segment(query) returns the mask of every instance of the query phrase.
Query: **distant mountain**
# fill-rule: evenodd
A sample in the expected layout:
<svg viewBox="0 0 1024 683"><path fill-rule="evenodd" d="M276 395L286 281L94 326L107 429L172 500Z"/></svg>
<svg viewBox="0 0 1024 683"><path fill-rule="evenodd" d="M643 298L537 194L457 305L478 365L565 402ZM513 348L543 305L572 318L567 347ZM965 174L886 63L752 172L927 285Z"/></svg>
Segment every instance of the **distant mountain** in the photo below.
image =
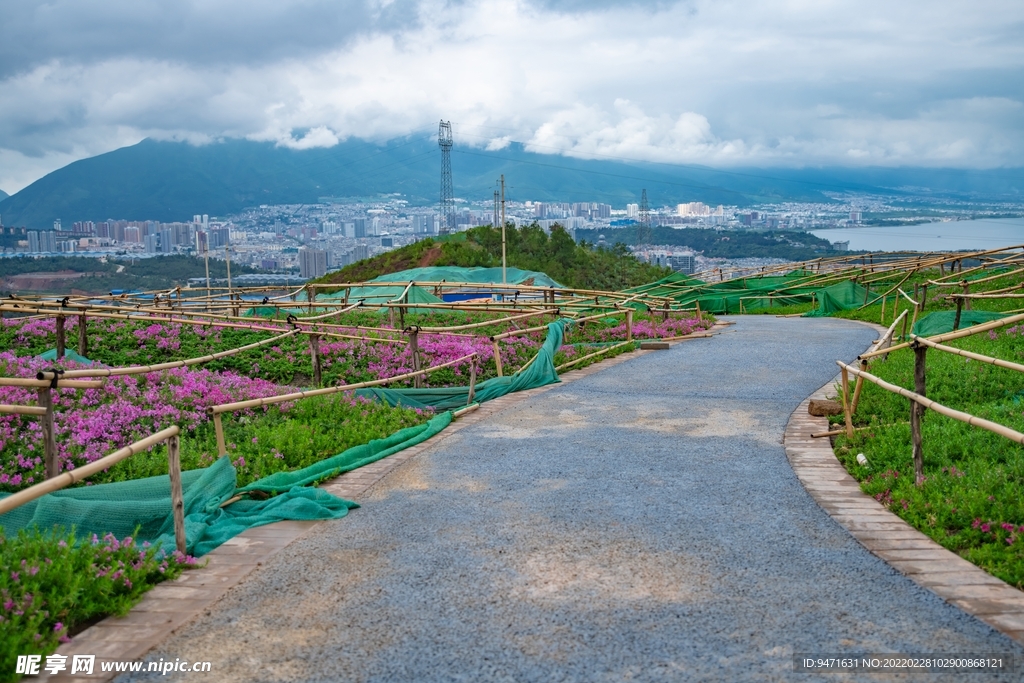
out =
<svg viewBox="0 0 1024 683"><path fill-rule="evenodd" d="M351 139L332 148L298 151L245 140L229 140L203 146L149 140L71 164L50 174L0 202L0 212L5 224L47 229L57 217L66 225L78 220L131 219L184 220L197 213L224 215L258 204L316 203L321 197L367 197L385 193L401 193L414 204L436 204L439 191L440 152L434 139L409 137L380 144ZM1024 194L1024 169L985 171L910 169L748 169L718 170L704 167L580 159L526 152L518 143L495 152L456 146L451 157L456 196L471 199L489 199L500 174L506 175L507 197L513 200L568 201L600 201L618 206L637 201L645 187L652 207L687 201L744 206L771 201L830 201L824 193L831 191L879 191L884 188L921 194L1021 198Z"/></svg>
<svg viewBox="0 0 1024 683"><path fill-rule="evenodd" d="M2 190L0 190L0 202L10 196L5 192Z"/></svg>

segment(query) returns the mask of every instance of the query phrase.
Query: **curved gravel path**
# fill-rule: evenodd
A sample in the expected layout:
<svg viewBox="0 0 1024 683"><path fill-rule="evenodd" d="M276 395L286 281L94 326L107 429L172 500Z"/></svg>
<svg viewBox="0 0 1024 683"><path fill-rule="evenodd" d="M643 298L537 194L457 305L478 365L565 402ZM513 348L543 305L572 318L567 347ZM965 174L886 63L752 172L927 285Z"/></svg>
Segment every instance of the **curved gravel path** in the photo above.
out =
<svg viewBox="0 0 1024 683"><path fill-rule="evenodd" d="M467 427L392 473L348 518L319 526L229 593L207 618L182 630L148 658L212 660L217 681L471 681L890 680L879 674L816 675L793 672L793 653L1012 653L1023 666L1020 646L908 580L863 548L812 501L789 468L780 440L788 417L801 400L836 374L835 358L852 359L875 338L873 329L845 321L748 317L713 340L689 342L630 360L515 405L485 422ZM949 678L953 680L1019 680L1020 674ZM944 680L928 673L913 680Z"/></svg>

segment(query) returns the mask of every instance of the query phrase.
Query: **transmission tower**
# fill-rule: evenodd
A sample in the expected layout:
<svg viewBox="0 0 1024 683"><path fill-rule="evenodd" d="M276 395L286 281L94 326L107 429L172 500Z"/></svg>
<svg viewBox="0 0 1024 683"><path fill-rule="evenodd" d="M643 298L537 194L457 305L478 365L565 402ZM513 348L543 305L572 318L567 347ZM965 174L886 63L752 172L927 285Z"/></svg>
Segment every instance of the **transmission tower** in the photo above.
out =
<svg viewBox="0 0 1024 683"><path fill-rule="evenodd" d="M650 213L646 189L643 189L639 209L638 221L636 231L636 249L638 252L644 250L649 246L652 235L650 220Z"/></svg>
<svg viewBox="0 0 1024 683"><path fill-rule="evenodd" d="M456 222L450 153L453 145L451 123L441 120L439 126L439 135L438 140L442 155L440 193L440 217L439 234L449 234L456 231Z"/></svg>

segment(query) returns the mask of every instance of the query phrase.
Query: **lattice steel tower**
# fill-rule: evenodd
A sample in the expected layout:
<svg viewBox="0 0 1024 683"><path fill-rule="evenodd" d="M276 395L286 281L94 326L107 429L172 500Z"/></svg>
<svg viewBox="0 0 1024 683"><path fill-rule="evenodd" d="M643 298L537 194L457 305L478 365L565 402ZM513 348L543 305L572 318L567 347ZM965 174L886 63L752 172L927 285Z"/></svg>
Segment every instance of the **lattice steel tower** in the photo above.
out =
<svg viewBox="0 0 1024 683"><path fill-rule="evenodd" d="M439 133L438 140L442 155L440 194L440 217L439 234L449 234L456 231L456 222L450 153L453 145L451 123L441 120L439 126Z"/></svg>
<svg viewBox="0 0 1024 683"><path fill-rule="evenodd" d="M650 213L646 189L643 189L639 209L636 238L636 242L637 252L648 247L652 237L652 233L650 221Z"/></svg>

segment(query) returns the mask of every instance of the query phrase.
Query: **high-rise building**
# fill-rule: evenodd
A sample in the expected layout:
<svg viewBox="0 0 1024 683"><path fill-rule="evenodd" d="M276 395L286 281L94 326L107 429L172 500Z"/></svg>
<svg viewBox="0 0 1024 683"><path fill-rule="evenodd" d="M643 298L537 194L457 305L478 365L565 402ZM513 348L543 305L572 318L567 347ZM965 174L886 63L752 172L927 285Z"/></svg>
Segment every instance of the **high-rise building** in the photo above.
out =
<svg viewBox="0 0 1024 683"><path fill-rule="evenodd" d="M639 204L634 203L632 204L626 204L626 217L630 219L637 219L639 215Z"/></svg>
<svg viewBox="0 0 1024 683"><path fill-rule="evenodd" d="M677 272L692 275L696 269L696 256L693 254L673 254L668 257L667 261L667 265Z"/></svg>
<svg viewBox="0 0 1024 683"><path fill-rule="evenodd" d="M129 243L141 243L141 230L136 226L128 226L124 228L124 237L123 241Z"/></svg>
<svg viewBox="0 0 1024 683"><path fill-rule="evenodd" d="M298 256L300 272L301 277L308 278L315 278L324 275L327 271L327 252L323 250L313 249L304 247L298 250Z"/></svg>
<svg viewBox="0 0 1024 683"><path fill-rule="evenodd" d="M172 253L176 243L174 230L167 228L160 231L160 253Z"/></svg>
<svg viewBox="0 0 1024 683"><path fill-rule="evenodd" d="M148 234L143 239L145 253L159 253L159 237L155 234Z"/></svg>
<svg viewBox="0 0 1024 683"><path fill-rule="evenodd" d="M710 207L701 202L690 202L677 205L677 215L682 217L693 216L705 216L710 215L711 212Z"/></svg>
<svg viewBox="0 0 1024 683"><path fill-rule="evenodd" d="M364 218L358 218L354 220L354 238L365 238L367 235L367 220Z"/></svg>

